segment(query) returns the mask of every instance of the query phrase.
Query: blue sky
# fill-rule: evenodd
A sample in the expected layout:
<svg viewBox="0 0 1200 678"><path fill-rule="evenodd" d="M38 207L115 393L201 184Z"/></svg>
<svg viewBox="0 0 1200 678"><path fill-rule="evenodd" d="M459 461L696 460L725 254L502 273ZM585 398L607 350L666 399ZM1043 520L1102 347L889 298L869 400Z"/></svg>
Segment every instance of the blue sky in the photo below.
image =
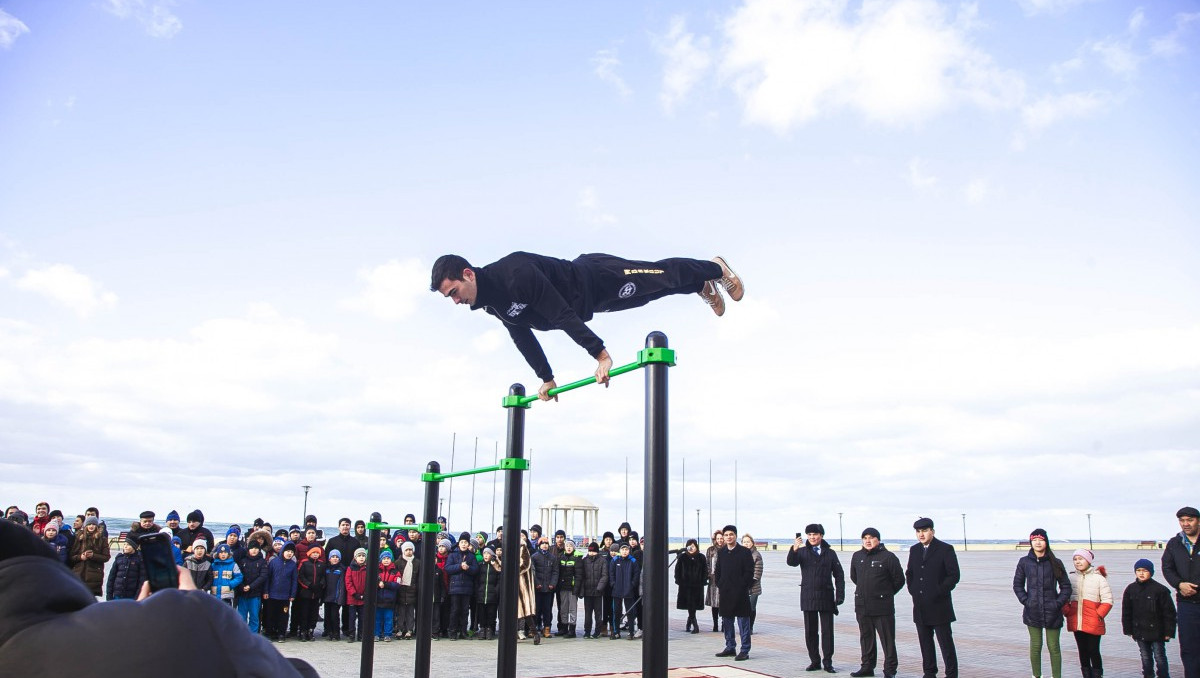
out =
<svg viewBox="0 0 1200 678"><path fill-rule="evenodd" d="M621 363L630 362L649 330L665 330L681 359L672 372L672 532L733 520L735 459L739 526L760 536L785 536L814 521L906 537L916 515L940 517L949 538L966 512L972 537L1019 537L1038 525L1065 537L1086 536L1088 512L1098 536L1149 538L1172 533L1177 506L1198 501L1180 477L1193 469L1200 437L1200 198L1200 60L1200 4L1049 0L980 3L747 1L461 8L370 2L335 8L255 3L112 0L75 4L0 0L0 497L26 508L42 498L73 512L93 503L112 515L201 506L216 520L292 519L306 483L317 514L417 511L420 472L430 458L469 466L476 437L485 464L505 431L499 399L513 381L536 382L496 321L427 292L429 264L451 250L481 265L517 249L564 257L601 250L637 259L724 254L747 280L748 296L718 320L695 298L675 298L590 323ZM534 504L564 493L589 497L613 526L625 518L625 457L636 497L641 481L641 376L631 375L530 410ZM592 360L560 333L542 336L558 375L589 375ZM490 486L471 519L461 480L449 516L458 525L490 523ZM628 519L642 524L636 498Z"/></svg>

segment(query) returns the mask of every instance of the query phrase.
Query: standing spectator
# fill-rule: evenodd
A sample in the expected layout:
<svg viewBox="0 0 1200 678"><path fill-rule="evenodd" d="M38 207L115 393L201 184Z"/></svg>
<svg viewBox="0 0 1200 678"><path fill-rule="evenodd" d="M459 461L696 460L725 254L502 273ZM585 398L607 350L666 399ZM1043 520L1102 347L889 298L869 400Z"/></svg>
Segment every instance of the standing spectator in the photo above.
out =
<svg viewBox="0 0 1200 678"><path fill-rule="evenodd" d="M206 551L211 551L214 547L215 540L214 536L210 530L204 526L204 515L200 509L196 509L188 513L187 518L187 529L181 538L184 551L190 551L197 540L203 540L206 545Z"/></svg>
<svg viewBox="0 0 1200 678"><path fill-rule="evenodd" d="M534 571L534 583L537 604L538 630L545 637L550 637L550 627L553 617L553 606L559 578L559 566L558 561L550 552L550 544L548 539L541 537L537 541L538 550L532 554L532 560Z"/></svg>
<svg viewBox="0 0 1200 678"><path fill-rule="evenodd" d="M73 570L95 596L102 596L105 564L110 558L109 540L99 531L99 521L93 517L85 520L84 531L75 539L69 558L69 562Z"/></svg>
<svg viewBox="0 0 1200 678"><path fill-rule="evenodd" d="M438 543L435 558L435 568L426 581L433 587L433 638L436 639L447 636L448 632L449 612L449 599L447 594L449 582L445 567L452 543L447 539L440 539Z"/></svg>
<svg viewBox="0 0 1200 678"><path fill-rule="evenodd" d="M197 590L208 592L212 586L214 575L212 568L212 560L207 556L205 547L202 541L194 544L191 554L184 559L184 567L189 571Z"/></svg>
<svg viewBox="0 0 1200 678"><path fill-rule="evenodd" d="M748 660L751 647L751 636L749 631L750 599L749 592L753 582L754 568L751 553L737 542L737 528L733 525L726 525L722 531L725 547L717 558L716 573L716 585L720 590L721 616L725 639L725 649L715 656L722 657L734 656L737 661ZM735 619L741 643L741 650L736 652L734 632Z"/></svg>
<svg viewBox="0 0 1200 678"><path fill-rule="evenodd" d="M211 593L224 603L235 606L235 597L237 589L243 580L243 574L233 555L233 551L228 544L222 543L216 547L214 554L215 557L211 565L213 580Z"/></svg>
<svg viewBox="0 0 1200 678"><path fill-rule="evenodd" d="M284 543L279 557L272 559L268 566L268 577L266 591L264 595L264 620L268 638L274 642L281 643L285 641L288 626L289 608L296 596L298 583L298 571L295 559L295 545L290 541Z"/></svg>
<svg viewBox="0 0 1200 678"><path fill-rule="evenodd" d="M49 523L50 519L49 513L50 509L48 502L42 502L36 503L35 510L35 514L31 524L31 528L35 535L42 536L45 525Z"/></svg>
<svg viewBox="0 0 1200 678"><path fill-rule="evenodd" d="M166 515L166 525L173 535L182 539L185 528L180 526L180 515L174 508Z"/></svg>
<svg viewBox="0 0 1200 678"><path fill-rule="evenodd" d="M861 657L859 670L850 674L854 678L873 676L877 660L876 635L884 655L883 669L885 678L894 678L898 669L898 659L895 640L895 612L894 597L905 585L904 572L897 556L889 551L882 542L879 531L871 526L862 531L862 548L852 556L850 572L851 579L855 586L855 612L858 625Z"/></svg>
<svg viewBox="0 0 1200 678"><path fill-rule="evenodd" d="M482 559L479 564L480 569L476 581L475 601L478 608L476 616L480 626L480 632L479 639L490 640L495 638L497 610L499 599L501 583L501 567L493 549L485 546L482 551Z"/></svg>
<svg viewBox="0 0 1200 678"><path fill-rule="evenodd" d="M359 547L366 548L368 545L369 536L366 530L366 522L360 519L355 521L354 526L354 536L359 543Z"/></svg>
<svg viewBox="0 0 1200 678"><path fill-rule="evenodd" d="M361 642L365 622L363 615L366 587L366 560L368 553L366 548L360 547L354 551L353 562L346 568L345 583L347 604L352 610L351 630L347 635L348 642Z"/></svg>
<svg viewBox="0 0 1200 678"><path fill-rule="evenodd" d="M834 650L833 619L845 597L844 572L836 553L824 539L824 527L820 524L809 524L805 530L806 537L797 535L787 557L787 564L794 567L799 566L802 572L801 595L801 609L803 614L806 644L810 660L807 671L824 670L829 673L835 673L832 662Z"/></svg>
<svg viewBox="0 0 1200 678"><path fill-rule="evenodd" d="M161 528L155 523L155 512L147 510L140 513L138 522L131 525L128 535L133 536L135 540L143 535L160 532Z"/></svg>
<svg viewBox="0 0 1200 678"><path fill-rule="evenodd" d="M763 561L752 535L747 533L742 536L742 545L750 550L752 556L754 561L754 580L750 592L751 601L750 630L751 635L753 635L757 604L758 599L762 592L761 580L763 572Z"/></svg>
<svg viewBox="0 0 1200 678"><path fill-rule="evenodd" d="M326 553L336 550L344 556L345 563L343 569L353 561L353 554L361 545L351 532L352 528L351 518L341 517L338 523L338 533L326 541ZM352 613L351 606L343 603L340 607L341 619L341 633L352 637L351 619ZM331 624L330 620L326 619L326 625Z"/></svg>
<svg viewBox="0 0 1200 678"><path fill-rule="evenodd" d="M470 602L475 590L476 577L479 570L478 562L471 550L471 540L469 532L462 532L458 540L457 549L447 556L445 569L448 579L448 591L451 603L449 622L449 636L451 640L465 639L469 615Z"/></svg>
<svg viewBox="0 0 1200 678"><path fill-rule="evenodd" d="M723 547L723 538L721 530L715 530L712 536L712 543L705 552L705 558L707 563L709 583L705 601L711 608L713 627L711 632L719 632L719 589L716 585L715 578L715 570L717 558Z"/></svg>
<svg viewBox="0 0 1200 678"><path fill-rule="evenodd" d="M345 589L343 578L345 570L341 563L341 552L336 549L331 549L328 553L327 562L324 569L323 595L322 600L324 604L323 631L322 636L332 641L341 640L339 618L341 609L345 607Z"/></svg>
<svg viewBox="0 0 1200 678"><path fill-rule="evenodd" d="M1100 641L1106 630L1104 618L1112 608L1112 595L1104 567L1093 565L1094 553L1087 549L1076 549L1072 559L1079 579L1072 589L1071 601L1064 608L1068 628L1075 636L1083 678L1101 678L1103 674L1103 664L1100 652Z"/></svg>
<svg viewBox="0 0 1200 678"><path fill-rule="evenodd" d="M401 546L401 558L397 563L399 588L397 595L397 637L411 640L415 631L416 609L420 579L417 575L420 563L415 554L415 547L412 541L406 541Z"/></svg>
<svg viewBox="0 0 1200 678"><path fill-rule="evenodd" d="M519 638L532 636L535 645L539 645L541 641L541 635L537 631L537 610L535 594L535 576L533 570L532 556L529 551L529 539L520 539L520 554L514 559L518 568L518 595L517 612L518 620L524 620L525 631L519 633Z"/></svg>
<svg viewBox="0 0 1200 678"><path fill-rule="evenodd" d="M1200 513L1195 507L1185 506L1176 513L1181 531L1168 541L1161 560L1164 577L1169 585L1177 591L1176 602L1178 606L1178 637L1185 678L1200 678Z"/></svg>
<svg viewBox="0 0 1200 678"><path fill-rule="evenodd" d="M1050 657L1053 678L1062 678L1061 661L1060 633L1064 622L1063 607L1070 600L1072 589L1065 567L1052 551L1048 543L1048 535L1044 529L1036 528L1030 535L1031 551L1019 560L1014 576L1013 589L1023 608L1023 622L1028 628L1030 661L1034 678L1041 678L1042 670L1041 650L1044 636Z"/></svg>
<svg viewBox="0 0 1200 678"><path fill-rule="evenodd" d="M623 542L618 544L619 554L609 562L609 579L612 583L612 593L614 604L613 615L615 623L615 631L609 638L616 639L622 637L620 633L623 627L628 633L628 638L632 640L635 635L635 620L633 616L633 606L638 594L638 585L640 581L641 563L631 556L630 544Z"/></svg>
<svg viewBox="0 0 1200 678"><path fill-rule="evenodd" d="M612 587L611 579L607 578L608 565L615 556L619 554L619 548L615 548L615 538L612 532L605 532L599 547L599 557L604 560L606 584L601 611L603 627L597 630L598 634L604 628L612 627L613 600L611 591Z"/></svg>
<svg viewBox="0 0 1200 678"><path fill-rule="evenodd" d="M686 610L688 614L685 630L694 634L699 632L696 611L704 608L704 590L708 580L708 569L706 557L698 552L698 542L694 539L688 539L683 553L678 554L674 572L674 580L678 588L676 604L676 609Z"/></svg>
<svg viewBox="0 0 1200 678"><path fill-rule="evenodd" d="M87 517L96 517L99 522L99 529L107 539L109 535L105 521L100 518L100 513L98 508L93 506L86 509L83 517L85 521ZM82 530L82 522L76 530L77 531Z"/></svg>
<svg viewBox="0 0 1200 678"><path fill-rule="evenodd" d="M918 543L910 548L906 574L907 587L913 601L913 617L921 650L924 677L933 678L938 671L934 640L935 634L945 667L945 678L958 678L958 665L951 624L956 619L953 608L952 592L960 580L960 572L954 547L936 538L933 521L922 516L913 525Z"/></svg>
<svg viewBox="0 0 1200 678"><path fill-rule="evenodd" d="M57 521L52 520L43 527L42 534L43 541L54 550L57 557L64 565L67 564L70 551L70 544L66 534L61 531Z"/></svg>
<svg viewBox="0 0 1200 678"><path fill-rule="evenodd" d="M584 638L599 639L605 626L604 602L605 594L608 584L608 564L606 558L600 555L599 544L593 541L588 546L586 554L581 563L582 588L584 604Z"/></svg>
<svg viewBox="0 0 1200 678"><path fill-rule="evenodd" d="M379 555L378 589L375 614L375 635L377 641L389 642L393 640L396 597L399 589L398 572L393 562L393 555L390 550L384 549Z"/></svg>
<svg viewBox="0 0 1200 678"><path fill-rule="evenodd" d="M1123 633L1133 638L1138 646L1141 658L1143 678L1155 678L1157 665L1157 678L1169 678L1169 668L1164 644L1176 635L1176 611L1168 588L1153 579L1154 565L1149 559L1139 559L1135 564L1135 581L1126 587L1123 595L1122 618Z"/></svg>
<svg viewBox="0 0 1200 678"><path fill-rule="evenodd" d="M317 622L324 593L324 565L322 548L314 542L306 554L305 560L299 563L297 577L297 591L293 618L299 618L297 629L300 640L311 642L315 640L315 627Z"/></svg>
<svg viewBox="0 0 1200 678"><path fill-rule="evenodd" d="M122 551L113 559L113 563L109 570L106 588L106 600L136 599L140 590L142 583L146 579L141 559L136 550L136 543L127 536L122 543Z"/></svg>
<svg viewBox="0 0 1200 678"><path fill-rule="evenodd" d="M243 577L241 585L238 589L237 608L240 617L247 622L249 630L254 633L259 633L261 626L260 619L264 595L268 580L268 562L264 555L263 540L267 536L260 532L251 535L247 542L247 552L239 566L242 570Z"/></svg>
<svg viewBox="0 0 1200 678"><path fill-rule="evenodd" d="M575 545L573 541L564 537L562 548L557 555L559 563L559 577L556 595L557 599L559 636L576 639L576 620L578 609L578 599L582 594L582 578L580 570L580 563L575 554Z"/></svg>

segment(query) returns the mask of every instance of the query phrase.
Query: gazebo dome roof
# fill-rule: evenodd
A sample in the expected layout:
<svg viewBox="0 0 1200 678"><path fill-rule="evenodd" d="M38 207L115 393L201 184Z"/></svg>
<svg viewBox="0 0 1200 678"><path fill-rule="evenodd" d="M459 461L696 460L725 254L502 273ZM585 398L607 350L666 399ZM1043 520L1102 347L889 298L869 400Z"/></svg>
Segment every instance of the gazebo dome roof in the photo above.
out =
<svg viewBox="0 0 1200 678"><path fill-rule="evenodd" d="M593 509L597 508L593 503L584 498L577 495L558 495L541 504L540 508L545 509Z"/></svg>

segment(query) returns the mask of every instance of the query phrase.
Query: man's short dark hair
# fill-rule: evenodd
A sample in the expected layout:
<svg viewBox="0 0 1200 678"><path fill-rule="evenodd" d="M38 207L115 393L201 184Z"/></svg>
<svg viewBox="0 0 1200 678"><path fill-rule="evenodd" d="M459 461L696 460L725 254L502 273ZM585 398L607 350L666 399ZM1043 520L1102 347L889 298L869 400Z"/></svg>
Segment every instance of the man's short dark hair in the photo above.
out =
<svg viewBox="0 0 1200 678"><path fill-rule="evenodd" d="M464 269L474 269L467 260L459 255L448 254L440 257L434 262L432 269L430 290L435 292L439 290L443 280L462 281Z"/></svg>

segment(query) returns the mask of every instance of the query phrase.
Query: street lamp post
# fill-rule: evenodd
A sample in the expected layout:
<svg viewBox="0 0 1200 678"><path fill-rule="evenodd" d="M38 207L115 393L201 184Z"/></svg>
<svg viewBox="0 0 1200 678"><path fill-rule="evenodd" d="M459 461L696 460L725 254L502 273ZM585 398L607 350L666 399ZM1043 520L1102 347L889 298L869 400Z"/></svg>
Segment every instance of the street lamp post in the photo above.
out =
<svg viewBox="0 0 1200 678"><path fill-rule="evenodd" d="M701 509L697 508L696 510L697 522L697 539L699 543L701 537L700 526L700 517Z"/></svg>
<svg viewBox="0 0 1200 678"><path fill-rule="evenodd" d="M842 516L843 516L843 512L838 512L839 520L839 552L844 551L844 536Z"/></svg>
<svg viewBox="0 0 1200 678"><path fill-rule="evenodd" d="M1091 513L1087 513L1088 526L1089 540L1089 550L1094 550L1093 540L1092 536Z"/></svg>
<svg viewBox="0 0 1200 678"><path fill-rule="evenodd" d="M299 523L303 525L307 516L307 499L309 491L312 487L309 485L303 485L302 487L304 491L304 506L302 515L302 519Z"/></svg>
<svg viewBox="0 0 1200 678"><path fill-rule="evenodd" d="M967 547L966 524L966 519L965 521L966 514L962 512L963 530L963 550L966 551L968 547Z"/></svg>

